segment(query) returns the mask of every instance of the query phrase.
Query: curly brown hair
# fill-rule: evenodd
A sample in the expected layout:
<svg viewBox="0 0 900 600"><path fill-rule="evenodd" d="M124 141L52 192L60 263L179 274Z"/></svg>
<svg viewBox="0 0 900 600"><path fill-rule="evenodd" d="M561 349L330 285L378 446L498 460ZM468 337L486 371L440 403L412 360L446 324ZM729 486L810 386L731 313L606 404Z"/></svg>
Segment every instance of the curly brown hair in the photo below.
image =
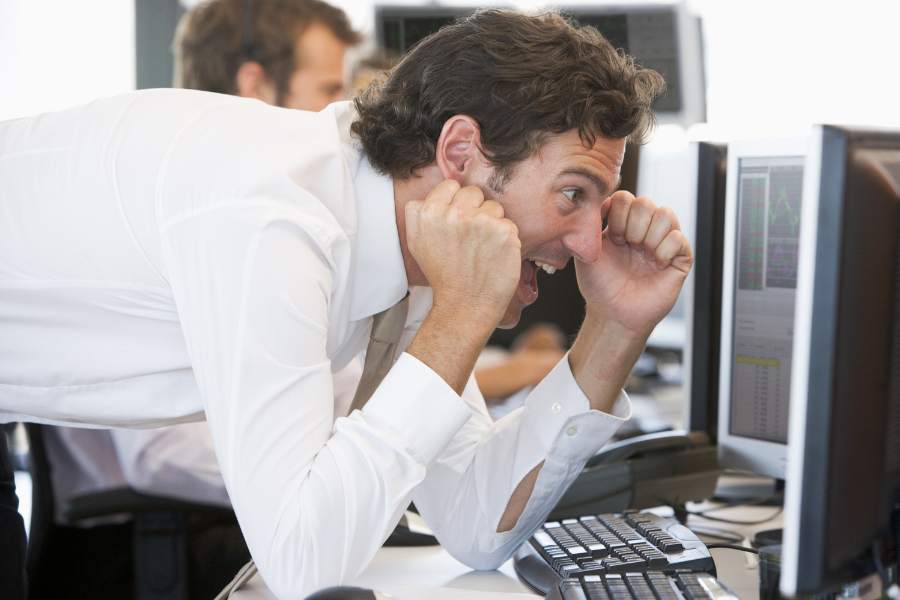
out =
<svg viewBox="0 0 900 600"><path fill-rule="evenodd" d="M649 106L665 89L664 79L655 71L639 68L631 57L615 49L595 28L582 26L556 12L528 15L508 10L482 9L460 19L418 43L384 80L375 80L354 98L358 115L351 128L375 170L399 180L434 162L436 145L445 122L454 115L466 115L476 120L481 128L481 149L495 168L499 186L514 173L515 166L536 153L549 136L577 129L583 142L592 147L597 137L643 142L657 122Z"/></svg>
<svg viewBox="0 0 900 600"><path fill-rule="evenodd" d="M236 76L241 65L248 61L259 62L275 85L279 105L288 91L291 76L299 65L296 47L298 38L311 24L318 23L324 25L340 40L348 46L354 46L362 40L360 34L353 30L345 12L320 0L210 0L198 6L184 17L173 45L176 56L176 87L230 94L237 94Z"/></svg>

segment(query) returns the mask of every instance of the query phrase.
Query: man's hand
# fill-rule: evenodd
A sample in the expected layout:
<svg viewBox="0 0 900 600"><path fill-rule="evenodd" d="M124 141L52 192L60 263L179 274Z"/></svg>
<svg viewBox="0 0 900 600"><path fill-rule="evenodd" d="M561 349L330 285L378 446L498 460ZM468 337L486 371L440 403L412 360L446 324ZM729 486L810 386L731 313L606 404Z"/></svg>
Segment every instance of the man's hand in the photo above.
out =
<svg viewBox="0 0 900 600"><path fill-rule="evenodd" d="M405 209L408 248L433 290L434 301L433 306L408 351L443 377L457 392L461 393L479 352L502 317L519 281L521 269L521 247L516 226L503 216L503 208L497 201L485 200L481 190L473 186L462 188L455 180L446 180L435 187L424 201L408 202Z"/></svg>
<svg viewBox="0 0 900 600"><path fill-rule="evenodd" d="M666 207L658 207L648 198L635 196L621 190L605 201L601 211L609 226L603 231L600 257L595 263L588 264L575 260L580 290L586 299L587 311L615 321L638 336L649 335L655 326L673 307L693 262L693 253L673 211Z"/></svg>
<svg viewBox="0 0 900 600"><path fill-rule="evenodd" d="M591 265L575 260L580 290L586 299L587 311L585 321L568 358L576 379L596 410L609 412L654 327L672 309L693 262L693 253L671 209L658 207L648 199L620 191L605 201L601 211L609 224L602 234L602 245L599 259Z"/></svg>

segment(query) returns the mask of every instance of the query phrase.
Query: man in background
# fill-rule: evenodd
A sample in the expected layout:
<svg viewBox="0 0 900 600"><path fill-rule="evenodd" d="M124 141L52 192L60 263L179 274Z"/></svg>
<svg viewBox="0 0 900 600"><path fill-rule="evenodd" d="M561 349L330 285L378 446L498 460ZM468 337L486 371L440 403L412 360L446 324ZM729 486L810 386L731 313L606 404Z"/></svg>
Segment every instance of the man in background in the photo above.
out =
<svg viewBox="0 0 900 600"><path fill-rule="evenodd" d="M319 0L284 1L280 0L215 0L200 5L183 19L174 45L176 60L175 71L176 87L254 98L281 107L318 112L331 103L345 99L347 76L345 72L346 51L361 42L361 36L353 30L346 15L342 10Z"/></svg>

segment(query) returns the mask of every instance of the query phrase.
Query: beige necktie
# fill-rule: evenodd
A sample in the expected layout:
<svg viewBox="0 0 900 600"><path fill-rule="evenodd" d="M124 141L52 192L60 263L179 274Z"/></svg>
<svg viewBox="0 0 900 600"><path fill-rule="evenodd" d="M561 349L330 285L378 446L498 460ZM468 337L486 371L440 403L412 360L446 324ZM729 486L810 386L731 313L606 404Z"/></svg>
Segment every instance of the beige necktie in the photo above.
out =
<svg viewBox="0 0 900 600"><path fill-rule="evenodd" d="M350 413L357 409L361 410L380 384L392 367L398 343L404 330L408 313L409 301L409 293L396 304L386 310L374 315L372 330L368 346L362 375L350 408Z"/></svg>
<svg viewBox="0 0 900 600"><path fill-rule="evenodd" d="M363 407L392 367L397 345L404 329L408 313L409 301L409 292L405 297L396 304L373 317L373 324L362 375L349 412ZM258 572L252 558L214 600L224 600L228 598Z"/></svg>

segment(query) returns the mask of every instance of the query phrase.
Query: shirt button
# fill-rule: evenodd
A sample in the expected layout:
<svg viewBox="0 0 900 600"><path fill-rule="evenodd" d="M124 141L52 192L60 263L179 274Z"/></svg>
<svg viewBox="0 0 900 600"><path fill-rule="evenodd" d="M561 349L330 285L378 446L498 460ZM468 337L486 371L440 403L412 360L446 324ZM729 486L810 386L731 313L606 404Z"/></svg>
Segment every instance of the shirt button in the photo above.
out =
<svg viewBox="0 0 900 600"><path fill-rule="evenodd" d="M552 412L556 414L560 413L562 409L561 405L558 403L554 403L551 407Z"/></svg>
<svg viewBox="0 0 900 600"><path fill-rule="evenodd" d="M566 429L566 433L568 436L572 436L576 435L578 431L576 426L571 426Z"/></svg>

